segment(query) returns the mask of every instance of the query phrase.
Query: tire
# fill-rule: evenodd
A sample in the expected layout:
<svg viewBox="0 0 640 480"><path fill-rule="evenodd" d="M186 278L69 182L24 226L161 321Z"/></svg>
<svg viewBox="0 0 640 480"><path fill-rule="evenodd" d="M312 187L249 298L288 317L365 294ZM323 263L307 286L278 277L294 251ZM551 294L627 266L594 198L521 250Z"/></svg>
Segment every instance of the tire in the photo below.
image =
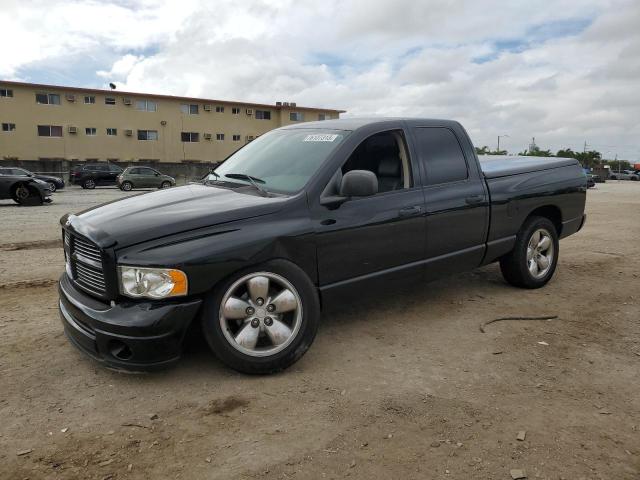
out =
<svg viewBox="0 0 640 480"><path fill-rule="evenodd" d="M125 181L121 184L120 189L123 191L131 191L133 188L133 184L129 181Z"/></svg>
<svg viewBox="0 0 640 480"><path fill-rule="evenodd" d="M305 273L297 266L285 260L276 260L241 270L220 283L204 301L202 323L205 338L212 351L226 365L240 372L251 374L269 374L283 370L299 360L312 344L318 328L320 317L320 306L316 289ZM248 332L239 343L235 340L242 331ZM249 280L254 287L253 294L249 293ZM239 302L229 301L230 297L237 298ZM222 308L223 300L228 309ZM272 297L275 303L267 303ZM265 290L265 277L268 281Z"/></svg>
<svg viewBox="0 0 640 480"><path fill-rule="evenodd" d="M53 182L47 182L49 186L50 190L52 193L56 191L57 189L57 187L55 183Z"/></svg>
<svg viewBox="0 0 640 480"><path fill-rule="evenodd" d="M43 204L43 199L39 192L35 188L20 184L14 190L12 194L12 199L17 203L22 206L38 206Z"/></svg>
<svg viewBox="0 0 640 480"><path fill-rule="evenodd" d="M165 182L162 182L159 188L162 189L170 188L172 186L171 182L167 181L163 181Z"/></svg>
<svg viewBox="0 0 640 480"><path fill-rule="evenodd" d="M87 189L94 189L96 185L96 181L90 178L89 179L85 179L82 184L82 188Z"/></svg>
<svg viewBox="0 0 640 480"><path fill-rule="evenodd" d="M514 247L511 252L500 259L500 266L503 276L508 283L517 287L531 289L540 288L547 284L554 274L557 265L559 250L558 234L554 225L547 217L534 216L527 219L518 233ZM535 240L534 235L540 235L539 240ZM548 242L541 241L547 236Z"/></svg>

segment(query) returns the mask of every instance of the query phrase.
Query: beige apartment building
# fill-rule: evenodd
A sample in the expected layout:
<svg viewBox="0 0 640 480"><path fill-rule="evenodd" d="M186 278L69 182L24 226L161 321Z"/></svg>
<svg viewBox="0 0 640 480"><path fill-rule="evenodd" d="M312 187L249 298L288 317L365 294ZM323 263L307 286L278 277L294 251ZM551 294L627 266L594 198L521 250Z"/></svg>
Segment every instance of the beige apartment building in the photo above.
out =
<svg viewBox="0 0 640 480"><path fill-rule="evenodd" d="M272 105L94 89L0 81L0 161L41 160L144 162L216 162L222 160L249 141L272 129L294 123L338 118L342 110L301 107L294 103L280 102Z"/></svg>

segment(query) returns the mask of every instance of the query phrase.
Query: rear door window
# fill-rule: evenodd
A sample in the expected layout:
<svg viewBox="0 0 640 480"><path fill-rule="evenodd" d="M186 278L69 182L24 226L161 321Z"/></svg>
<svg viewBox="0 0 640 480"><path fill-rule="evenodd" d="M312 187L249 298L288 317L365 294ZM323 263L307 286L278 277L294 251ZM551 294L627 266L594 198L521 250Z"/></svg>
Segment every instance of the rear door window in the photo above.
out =
<svg viewBox="0 0 640 480"><path fill-rule="evenodd" d="M419 159L426 172L426 185L434 185L465 180L468 178L468 166L460 145L455 135L450 129L442 127L421 127L413 129L416 140Z"/></svg>

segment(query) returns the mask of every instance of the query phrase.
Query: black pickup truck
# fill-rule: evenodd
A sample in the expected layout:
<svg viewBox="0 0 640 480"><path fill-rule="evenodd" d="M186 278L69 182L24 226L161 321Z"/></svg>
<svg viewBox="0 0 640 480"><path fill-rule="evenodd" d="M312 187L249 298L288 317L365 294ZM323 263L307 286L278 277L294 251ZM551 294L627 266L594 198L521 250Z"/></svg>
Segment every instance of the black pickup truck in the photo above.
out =
<svg viewBox="0 0 640 480"><path fill-rule="evenodd" d="M66 270L59 282L59 308L67 336L77 347L110 367L141 370L167 365L179 359L186 330L197 320L212 351L228 366L247 373L272 373L295 363L311 345L319 324L321 308L339 292L368 290L375 286L427 280L499 261L506 282L522 288L540 288L550 280L558 263L559 239L577 232L585 222L586 177L576 159L527 157L489 157L479 160L464 127L453 121L418 119L342 119L287 126L267 133L235 153L199 183L127 198L62 218Z"/></svg>

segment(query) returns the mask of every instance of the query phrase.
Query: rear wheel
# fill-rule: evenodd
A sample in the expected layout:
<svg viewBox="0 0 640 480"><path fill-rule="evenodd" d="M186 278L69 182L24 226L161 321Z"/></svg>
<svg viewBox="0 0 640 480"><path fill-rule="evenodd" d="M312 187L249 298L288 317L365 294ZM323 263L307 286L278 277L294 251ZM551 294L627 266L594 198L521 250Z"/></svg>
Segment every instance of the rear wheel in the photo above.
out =
<svg viewBox="0 0 640 480"><path fill-rule="evenodd" d="M94 189L96 185L95 180L91 179L87 179L83 181L82 187L85 189Z"/></svg>
<svg viewBox="0 0 640 480"><path fill-rule="evenodd" d="M120 187L122 191L131 191L133 188L132 182L126 181L122 183Z"/></svg>
<svg viewBox="0 0 640 480"><path fill-rule="evenodd" d="M502 273L506 281L517 287L533 289L542 287L552 278L557 264L559 249L558 235L554 224L548 219L544 217L530 217L524 224L517 235L515 246L511 252L499 260Z"/></svg>
<svg viewBox="0 0 640 480"><path fill-rule="evenodd" d="M233 275L218 286L205 302L203 313L203 330L209 346L219 359L232 368L245 373L258 374L273 373L284 369L297 361L309 348L315 337L320 318L319 303L315 288L304 272L295 265L285 261L273 261L257 267L246 269Z"/></svg>
<svg viewBox="0 0 640 480"><path fill-rule="evenodd" d="M163 181L160 187L160 188L164 189L169 188L173 185L170 184L172 183L168 181Z"/></svg>

